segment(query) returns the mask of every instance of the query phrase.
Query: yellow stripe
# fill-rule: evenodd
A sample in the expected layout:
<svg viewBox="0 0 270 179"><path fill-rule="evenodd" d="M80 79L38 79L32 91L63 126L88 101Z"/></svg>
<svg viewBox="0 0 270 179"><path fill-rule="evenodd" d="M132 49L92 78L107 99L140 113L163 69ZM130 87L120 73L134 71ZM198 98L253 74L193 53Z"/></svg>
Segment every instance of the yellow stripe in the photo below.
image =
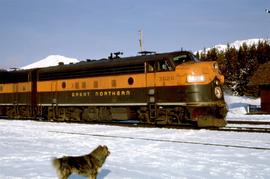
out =
<svg viewBox="0 0 270 179"><path fill-rule="evenodd" d="M31 88L32 82L21 82L19 83L14 83L4 84L0 84L0 94L7 93L14 93L19 92L17 93L24 92L31 92Z"/></svg>
<svg viewBox="0 0 270 179"><path fill-rule="evenodd" d="M145 87L145 74L138 74L136 75L125 75L100 77L82 78L75 79L59 80L45 81L41 81L37 83L37 88L38 92L59 91L65 91L86 90L90 90L97 89L95 90L104 89L109 89L130 88L134 88ZM129 78L133 78L133 84L129 84L128 82Z"/></svg>

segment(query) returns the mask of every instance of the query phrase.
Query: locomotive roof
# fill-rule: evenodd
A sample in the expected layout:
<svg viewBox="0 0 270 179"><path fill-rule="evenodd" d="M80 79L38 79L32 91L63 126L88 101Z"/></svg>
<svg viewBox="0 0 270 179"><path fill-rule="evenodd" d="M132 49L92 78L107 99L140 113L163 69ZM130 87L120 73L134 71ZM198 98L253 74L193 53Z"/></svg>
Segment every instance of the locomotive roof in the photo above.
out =
<svg viewBox="0 0 270 179"><path fill-rule="evenodd" d="M22 70L6 71L0 71L0 83L17 82L24 82L29 80L29 76L28 75L30 71L36 70L37 69L33 69L31 70Z"/></svg>
<svg viewBox="0 0 270 179"><path fill-rule="evenodd" d="M128 57L111 59L105 59L89 61L83 61L75 64L65 65L59 65L54 67L50 67L44 68L38 70L39 76L39 80L67 79L79 77L100 76L114 75L123 74L127 74L144 73L145 70L144 63L148 61L153 61L171 58L183 54L191 54L191 52L183 51L177 51L175 52L163 53L157 54Z"/></svg>
<svg viewBox="0 0 270 179"><path fill-rule="evenodd" d="M159 53L148 55L144 55L128 57L123 57L111 59L106 59L94 60L82 61L74 64L62 65L64 64L61 65L50 67L43 68L38 71L42 72L51 72L56 70L59 71L78 68L79 69L85 68L89 69L96 68L104 68L109 67L120 66L142 64L147 61L153 61L176 56L182 54L191 54L191 52L185 51L177 51L173 52L163 53Z"/></svg>

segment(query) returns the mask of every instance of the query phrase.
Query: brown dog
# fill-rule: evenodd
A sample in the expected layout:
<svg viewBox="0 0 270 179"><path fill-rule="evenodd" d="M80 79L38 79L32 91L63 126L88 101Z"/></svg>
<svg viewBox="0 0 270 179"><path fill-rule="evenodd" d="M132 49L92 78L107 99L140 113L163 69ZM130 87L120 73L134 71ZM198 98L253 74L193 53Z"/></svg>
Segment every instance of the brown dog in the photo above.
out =
<svg viewBox="0 0 270 179"><path fill-rule="evenodd" d="M90 154L82 156L65 156L61 158L54 158L53 161L53 166L56 168L59 179L67 179L72 173L76 173L76 174L88 177L90 179L96 179L96 177L107 157L110 153L107 146L103 146L99 145L96 149L93 150Z"/></svg>

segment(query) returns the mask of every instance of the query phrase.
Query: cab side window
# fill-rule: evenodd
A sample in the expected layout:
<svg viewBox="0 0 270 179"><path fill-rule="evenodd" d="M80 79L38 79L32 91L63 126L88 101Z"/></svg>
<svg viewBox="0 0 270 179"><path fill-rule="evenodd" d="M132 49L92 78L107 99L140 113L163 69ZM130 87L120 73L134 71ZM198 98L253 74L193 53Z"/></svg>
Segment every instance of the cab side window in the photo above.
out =
<svg viewBox="0 0 270 179"><path fill-rule="evenodd" d="M167 61L169 60L161 60L157 61L151 61L147 63L147 72L156 72L171 71L173 69L169 62Z"/></svg>
<svg viewBox="0 0 270 179"><path fill-rule="evenodd" d="M148 62L147 67L147 72L155 72L155 63L153 60L152 62Z"/></svg>
<svg viewBox="0 0 270 179"><path fill-rule="evenodd" d="M171 65L169 64L167 60L161 60L163 61L158 61L157 64L157 71L171 71L172 69Z"/></svg>

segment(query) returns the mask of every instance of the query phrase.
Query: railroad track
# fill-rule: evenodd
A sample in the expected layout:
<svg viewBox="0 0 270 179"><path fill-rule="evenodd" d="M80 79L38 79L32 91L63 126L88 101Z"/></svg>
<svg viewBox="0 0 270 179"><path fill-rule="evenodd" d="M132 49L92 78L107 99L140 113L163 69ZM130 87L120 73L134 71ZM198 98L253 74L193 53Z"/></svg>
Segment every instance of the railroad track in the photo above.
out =
<svg viewBox="0 0 270 179"><path fill-rule="evenodd" d="M102 134L88 133L76 132L60 131L56 131L52 130L47 132L52 133L65 134L72 135L76 135L89 136L105 138L117 138L124 139L137 140L150 141L157 142L176 143L182 144L199 145L209 146L220 147L236 148L245 149L262 150L266 150L270 151L270 148L266 147L249 146L241 145L222 144L218 143L199 142L193 141L178 140L168 139L154 138L136 137L130 136L112 135Z"/></svg>
<svg viewBox="0 0 270 179"><path fill-rule="evenodd" d="M233 132L237 132L262 133L270 133L270 122L254 121L228 121L228 126L224 127L220 128L204 128L208 130L218 131ZM139 123L132 123L134 124L127 122L128 123L123 122L119 123L115 122L111 123L103 123L106 125L110 125L126 127L143 127L154 128L158 127L162 128L181 129L185 129L200 130L201 128L196 127L189 124L179 125L158 125ZM241 126L229 126L231 124L238 124ZM261 125L265 125L265 126L269 125L269 127L256 127L259 126ZM252 126L243 126L241 125L254 125ZM255 124L256 126L255 128L254 126Z"/></svg>
<svg viewBox="0 0 270 179"><path fill-rule="evenodd" d="M266 133L270 133L270 120L269 122L267 121L242 121L232 120L228 120L227 122L227 126L219 129L220 131L224 131L241 132L249 132Z"/></svg>
<svg viewBox="0 0 270 179"><path fill-rule="evenodd" d="M210 129L213 130L223 131L230 132L241 132L256 133L269 133L270 135L270 128L266 128L252 127L242 127L238 126L236 127L226 127L215 129Z"/></svg>
<svg viewBox="0 0 270 179"><path fill-rule="evenodd" d="M204 128L207 130L217 131L230 132L236 132L257 133L266 133L270 134L270 122L264 121L233 121L229 120L227 121L228 125L226 127L218 128ZM203 129L197 127L190 124L176 125L163 125L151 124L141 123L138 121L120 121L122 122L116 121L112 121L114 122L105 122L101 123L93 122L88 122L84 124L97 124L113 126L128 127L133 127L138 128L136 127L151 128L161 128L180 129L187 129L198 130ZM56 121L47 121L41 120L38 122L58 122ZM229 126L231 125L240 125L238 126ZM250 126L242 126L244 125L252 125ZM77 122L70 122L73 123L79 123ZM264 125L263 126L265 127L258 127L260 126ZM264 126L269 126L267 127Z"/></svg>
<svg viewBox="0 0 270 179"><path fill-rule="evenodd" d="M245 121L237 120L239 121L235 120L227 120L227 123L230 124L240 124L255 125L269 125L270 127L270 120L269 122L267 121L249 121L251 120L247 121Z"/></svg>

